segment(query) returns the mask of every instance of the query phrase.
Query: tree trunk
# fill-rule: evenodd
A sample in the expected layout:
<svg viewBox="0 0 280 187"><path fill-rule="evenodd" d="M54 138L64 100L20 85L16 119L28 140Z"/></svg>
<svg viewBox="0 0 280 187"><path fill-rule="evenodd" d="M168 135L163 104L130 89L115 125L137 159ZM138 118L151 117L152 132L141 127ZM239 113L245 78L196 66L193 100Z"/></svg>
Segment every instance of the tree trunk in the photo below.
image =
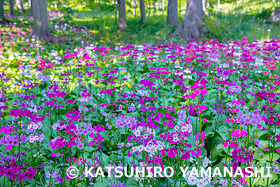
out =
<svg viewBox="0 0 280 187"><path fill-rule="evenodd" d="M115 11L115 25L119 24L118 23L117 21L118 11L118 4L114 5L116 6Z"/></svg>
<svg viewBox="0 0 280 187"><path fill-rule="evenodd" d="M206 0L202 0L203 12L208 15L208 13L206 7L207 1Z"/></svg>
<svg viewBox="0 0 280 187"><path fill-rule="evenodd" d="M34 0L29 0L30 12L30 16L33 16L33 10L32 1Z"/></svg>
<svg viewBox="0 0 280 187"><path fill-rule="evenodd" d="M123 31L126 27L127 26L126 23L126 15L125 4L125 0L118 0L119 6L119 14L118 27L119 31Z"/></svg>
<svg viewBox="0 0 280 187"><path fill-rule="evenodd" d="M10 0L9 4L10 2L10 14L13 16L15 16L14 4L14 0Z"/></svg>
<svg viewBox="0 0 280 187"><path fill-rule="evenodd" d="M174 25L178 23L178 6L177 2L178 4L177 0L168 0L168 4L167 19L167 25Z"/></svg>
<svg viewBox="0 0 280 187"><path fill-rule="evenodd" d="M22 15L24 11L23 0L16 0L17 9L21 12Z"/></svg>
<svg viewBox="0 0 280 187"><path fill-rule="evenodd" d="M132 3L133 11L134 18L136 18L136 2L137 4L136 0L132 0L131 5Z"/></svg>
<svg viewBox="0 0 280 187"><path fill-rule="evenodd" d="M194 39L198 41L202 41L202 34L207 32L208 30L204 25L203 20L204 12L203 14L202 4L202 0L187 0L187 5L186 12L182 21L175 30L168 34L167 37L168 38L174 37L178 37L182 39L182 41L188 42L189 39Z"/></svg>
<svg viewBox="0 0 280 187"><path fill-rule="evenodd" d="M154 8L153 15L155 15L156 11L156 2L158 1L154 0L153 3L154 1L153 6L153 10ZM280 1L280 0L279 0L279 1Z"/></svg>
<svg viewBox="0 0 280 187"><path fill-rule="evenodd" d="M5 23L6 21L4 11L4 0L0 0L0 23Z"/></svg>
<svg viewBox="0 0 280 187"><path fill-rule="evenodd" d="M148 18L150 17L151 7L151 0L149 0L149 5Z"/></svg>
<svg viewBox="0 0 280 187"><path fill-rule="evenodd" d="M46 0L34 0L32 1L34 20L34 33L37 38L48 39L48 38L52 40L51 36L51 32L50 32L48 19L47 6Z"/></svg>
<svg viewBox="0 0 280 187"><path fill-rule="evenodd" d="M165 6L165 0L162 0L162 13L164 16Z"/></svg>
<svg viewBox="0 0 280 187"><path fill-rule="evenodd" d="M141 22L145 21L146 19L145 7L145 3L144 0L140 0L140 6L141 18Z"/></svg>

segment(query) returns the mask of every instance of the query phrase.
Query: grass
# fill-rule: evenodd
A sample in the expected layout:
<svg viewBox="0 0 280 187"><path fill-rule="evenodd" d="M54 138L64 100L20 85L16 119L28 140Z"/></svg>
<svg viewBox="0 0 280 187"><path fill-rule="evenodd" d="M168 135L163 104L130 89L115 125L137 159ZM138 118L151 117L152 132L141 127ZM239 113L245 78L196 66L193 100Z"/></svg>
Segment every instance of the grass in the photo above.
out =
<svg viewBox="0 0 280 187"><path fill-rule="evenodd" d="M158 15L154 16L150 16L152 17L143 23L140 22L140 18L127 18L127 29L123 32L118 32L118 26L115 21L115 18L111 17L104 17L100 19L96 18L86 19L75 19L69 22L76 25L86 26L94 30L96 34L97 39L103 39L109 42L118 42L122 41L128 43L140 44L143 43L153 43L159 39L164 39L167 33L171 31L175 26L166 26L166 18Z"/></svg>
<svg viewBox="0 0 280 187"><path fill-rule="evenodd" d="M273 10L278 7L278 2L274 3L271 1L262 1L261 5L259 1L243 0L243 6L240 0L236 1L221 1L223 7L218 11L217 1L209 1L209 5L207 9L208 14L206 14L204 19L209 31L208 39L215 39L220 41L227 40L240 40L245 37L248 37L249 41L260 40L260 41L269 40L273 38L280 38L279 32L277 32L280 28L279 24L275 23L266 23L266 19L270 16ZM132 13L131 8L127 7L127 29L120 34L117 29L117 24L115 14L115 7L106 5L105 7L100 6L101 10L94 8L93 10L81 11L81 9L74 9L75 14L82 16L74 18L70 22L77 25L86 26L94 30L98 39L102 39L111 43L117 43L121 41L128 43L142 44L145 43L154 43L159 39L164 39L167 34L173 30L177 26L166 26L166 13L163 15L161 10L157 10L155 14L151 13L149 18L144 23L140 23L140 16L139 7L137 10L137 18ZM184 15L185 8L181 8L180 21ZM186 7L183 3L180 7ZM148 10L146 9L147 16L148 15Z"/></svg>
<svg viewBox="0 0 280 187"><path fill-rule="evenodd" d="M248 17L237 15L223 15L215 14L217 15L212 15L205 18L205 21L210 31L210 38L214 38L218 40L239 40L245 37L248 37L249 41L260 40L260 41L269 40L273 38L280 38L280 33L277 32L280 28L279 24L275 23L267 23L262 19L258 19L254 21L248 20Z"/></svg>
<svg viewBox="0 0 280 187"><path fill-rule="evenodd" d="M141 23L140 20L140 12L139 7L136 7L136 15L133 14L133 8L127 1L127 27L125 31L120 33L118 30L116 12L116 6L108 2L104 3L100 3L96 0L96 4L92 3L89 5L73 4L69 4L66 8L60 7L63 12L68 12L66 19L67 23L88 27L90 31L96 34L97 41L101 41L102 43L115 44L120 42L137 44L150 43L156 43L160 38L164 40L166 35L173 30L177 26L166 26L166 20L167 10L163 13L161 9L157 9L154 13L154 8L148 15L148 9L146 9L147 20ZM248 37L249 41L260 40L262 41L274 38L280 38L280 33L276 31L280 31L280 25L276 23L266 23L266 20L276 8L279 8L278 1L261 1L263 2L248 0L243 0L243 5L241 4L241 0L235 1L234 0L228 1L221 0L222 8L218 11L217 1L208 1L207 12L204 19L206 24L210 31L207 38L220 41L227 40L240 40L245 37ZM181 5L179 17L179 23L182 19L185 11L185 2L180 0ZM6 10L8 13L8 8L6 5ZM26 14L28 14L28 10L26 10Z"/></svg>

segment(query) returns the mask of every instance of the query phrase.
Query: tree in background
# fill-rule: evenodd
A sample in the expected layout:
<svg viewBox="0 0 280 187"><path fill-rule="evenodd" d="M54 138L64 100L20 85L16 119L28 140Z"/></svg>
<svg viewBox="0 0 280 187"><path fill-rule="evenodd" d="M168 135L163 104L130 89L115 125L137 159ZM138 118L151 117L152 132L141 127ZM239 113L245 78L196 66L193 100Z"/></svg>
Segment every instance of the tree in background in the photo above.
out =
<svg viewBox="0 0 280 187"><path fill-rule="evenodd" d="M38 38L46 39L48 38L52 39L51 36L51 32L50 32L48 19L47 6L46 0L33 0L32 3L34 19L34 33L37 39Z"/></svg>
<svg viewBox="0 0 280 187"><path fill-rule="evenodd" d="M34 0L28 0L28 3L30 7L30 16L33 16L33 10L32 1Z"/></svg>
<svg viewBox="0 0 280 187"><path fill-rule="evenodd" d="M6 21L4 11L4 0L0 0L0 23L5 23Z"/></svg>
<svg viewBox="0 0 280 187"><path fill-rule="evenodd" d="M174 25L178 23L178 4L177 0L168 0L168 4L167 19L167 25Z"/></svg>
<svg viewBox="0 0 280 187"><path fill-rule="evenodd" d="M118 28L119 31L123 31L126 27L127 26L126 23L126 15L125 4L125 0L118 0L119 12Z"/></svg>
<svg viewBox="0 0 280 187"><path fill-rule="evenodd" d="M145 5L145 1L144 0L140 0L140 6L141 18L141 22L145 21L146 19Z"/></svg>
<svg viewBox="0 0 280 187"><path fill-rule="evenodd" d="M13 16L15 16L14 4L14 0L11 0L9 1L10 5L10 14Z"/></svg>
<svg viewBox="0 0 280 187"><path fill-rule="evenodd" d="M187 5L186 12L182 21L175 30L167 35L167 38L173 37L177 37L182 39L183 41L187 41L190 39L200 40L201 38L201 33L203 33L207 31L208 30L206 26L204 25L203 20L204 14L202 6L202 0L187 0Z"/></svg>
<svg viewBox="0 0 280 187"><path fill-rule="evenodd" d="M17 8L21 13L22 15L24 11L23 0L16 0L16 4Z"/></svg>

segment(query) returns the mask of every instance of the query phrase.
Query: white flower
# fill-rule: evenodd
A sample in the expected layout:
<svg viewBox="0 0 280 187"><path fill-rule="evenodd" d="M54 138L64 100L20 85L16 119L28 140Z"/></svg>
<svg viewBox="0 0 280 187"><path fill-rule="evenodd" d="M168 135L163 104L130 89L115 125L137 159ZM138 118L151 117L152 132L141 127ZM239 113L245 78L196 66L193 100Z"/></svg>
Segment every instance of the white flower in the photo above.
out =
<svg viewBox="0 0 280 187"><path fill-rule="evenodd" d="M205 169L208 165L208 163L204 161L202 165L203 165L203 166Z"/></svg>
<svg viewBox="0 0 280 187"><path fill-rule="evenodd" d="M194 160L191 156L190 161L192 164Z"/></svg>
<svg viewBox="0 0 280 187"><path fill-rule="evenodd" d="M192 127L193 126L189 125L185 128L187 128L186 131L188 132L192 132Z"/></svg>
<svg viewBox="0 0 280 187"><path fill-rule="evenodd" d="M32 129L32 125L30 123L28 126L28 129Z"/></svg>
<svg viewBox="0 0 280 187"><path fill-rule="evenodd" d="M212 177L206 174L205 173L205 177L202 179L206 179L209 183L210 181L211 183Z"/></svg>
<svg viewBox="0 0 280 187"><path fill-rule="evenodd" d="M158 149L161 150L163 149L163 146L162 145L158 145Z"/></svg>
<svg viewBox="0 0 280 187"><path fill-rule="evenodd" d="M203 182L203 185L206 186L210 181L206 178L202 178Z"/></svg>
<svg viewBox="0 0 280 187"><path fill-rule="evenodd" d="M200 179L198 180L196 185L198 186L196 187L203 187L207 184L204 185L204 183L203 179Z"/></svg>
<svg viewBox="0 0 280 187"><path fill-rule="evenodd" d="M34 142L34 138L30 138L29 142L32 143Z"/></svg>
<svg viewBox="0 0 280 187"><path fill-rule="evenodd" d="M187 181L189 185L196 185L197 183L197 178L193 177L189 177Z"/></svg>
<svg viewBox="0 0 280 187"><path fill-rule="evenodd" d="M211 162L209 158L205 157L204 160L204 162L208 163L206 164L211 164Z"/></svg>
<svg viewBox="0 0 280 187"><path fill-rule="evenodd" d="M174 135L173 138L174 143L175 142L179 141L179 139L177 135Z"/></svg>
<svg viewBox="0 0 280 187"><path fill-rule="evenodd" d="M187 127L186 126L182 126L181 128L182 132L186 132L187 131Z"/></svg>
<svg viewBox="0 0 280 187"><path fill-rule="evenodd" d="M34 129L38 129L38 125L36 124L34 124L33 127Z"/></svg>
<svg viewBox="0 0 280 187"><path fill-rule="evenodd" d="M146 152L150 152L150 147L144 147L144 149Z"/></svg>
<svg viewBox="0 0 280 187"><path fill-rule="evenodd" d="M137 151L137 147L132 147L132 152L133 152Z"/></svg>
<svg viewBox="0 0 280 187"><path fill-rule="evenodd" d="M147 139L149 137L147 136L149 135L145 134L143 135L144 139Z"/></svg>
<svg viewBox="0 0 280 187"><path fill-rule="evenodd" d="M58 123L54 123L52 126L53 129L56 130L58 126Z"/></svg>
<svg viewBox="0 0 280 187"><path fill-rule="evenodd" d="M134 135L138 137L139 135L140 137L141 132L138 130L136 130L132 133L134 133Z"/></svg>
<svg viewBox="0 0 280 187"><path fill-rule="evenodd" d="M150 152L154 152L155 150L156 149L152 146L150 149Z"/></svg>
<svg viewBox="0 0 280 187"><path fill-rule="evenodd" d="M143 129L143 127L141 126L137 128L139 129L137 130L142 131Z"/></svg>
<svg viewBox="0 0 280 187"><path fill-rule="evenodd" d="M141 145L137 147L138 151L141 152L144 150L144 146L142 145Z"/></svg>

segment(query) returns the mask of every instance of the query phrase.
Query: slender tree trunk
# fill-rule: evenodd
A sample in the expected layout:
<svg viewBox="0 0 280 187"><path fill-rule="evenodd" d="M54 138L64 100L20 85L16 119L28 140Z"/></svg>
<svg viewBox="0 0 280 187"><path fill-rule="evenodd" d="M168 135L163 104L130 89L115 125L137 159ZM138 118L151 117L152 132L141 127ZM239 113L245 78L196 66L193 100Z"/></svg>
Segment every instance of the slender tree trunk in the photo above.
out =
<svg viewBox="0 0 280 187"><path fill-rule="evenodd" d="M178 23L178 4L177 0L168 0L168 4L167 19L167 25L174 25Z"/></svg>
<svg viewBox="0 0 280 187"><path fill-rule="evenodd" d="M132 0L131 5L132 3L133 11L134 18L136 18L136 0Z"/></svg>
<svg viewBox="0 0 280 187"><path fill-rule="evenodd" d="M116 8L115 9L115 25L119 24L118 23L117 21L118 11L118 4L115 4Z"/></svg>
<svg viewBox="0 0 280 187"><path fill-rule="evenodd" d="M126 15L125 4L125 0L118 0L119 6L119 14L118 27L119 31L123 31L126 27L127 26L126 23Z"/></svg>
<svg viewBox="0 0 280 187"><path fill-rule="evenodd" d="M204 14L209 16L209 11L208 13L207 9L209 6L209 2L208 4L207 0L202 0L203 8L203 10Z"/></svg>
<svg viewBox="0 0 280 187"><path fill-rule="evenodd" d="M237 0L235 2L235 14L237 14Z"/></svg>
<svg viewBox="0 0 280 187"><path fill-rule="evenodd" d="M11 0L9 1L10 5L10 14L13 16L15 16L14 4L14 0Z"/></svg>
<svg viewBox="0 0 280 187"><path fill-rule="evenodd" d="M48 39L48 38L52 40L51 33L49 27L48 16L47 9L47 5L46 0L33 0L32 2L34 18L34 33L37 38Z"/></svg>
<svg viewBox="0 0 280 187"><path fill-rule="evenodd" d="M149 0L149 5L148 18L150 17L151 7L151 0Z"/></svg>
<svg viewBox="0 0 280 187"><path fill-rule="evenodd" d="M155 15L156 11L156 2L158 1L154 0L153 3L154 1L153 6L153 10L154 8L153 15ZM279 1L280 1L280 0L279 0Z"/></svg>
<svg viewBox="0 0 280 187"><path fill-rule="evenodd" d="M186 12L182 21L177 27L174 31L168 34L167 37L168 38L174 37L181 38L183 42L188 42L190 38L191 39L194 39L198 41L203 41L202 34L207 32L209 30L204 26L203 19L204 14L203 11L202 4L202 0L187 0L187 5Z"/></svg>
<svg viewBox="0 0 280 187"><path fill-rule="evenodd" d="M0 23L5 23L6 21L4 11L4 0L0 0Z"/></svg>
<svg viewBox="0 0 280 187"><path fill-rule="evenodd" d="M141 18L141 22L145 21L146 19L145 7L145 3L144 0L140 0L140 6Z"/></svg>
<svg viewBox="0 0 280 187"><path fill-rule="evenodd" d="M23 0L16 0L17 9L21 12L22 15L24 11Z"/></svg>
<svg viewBox="0 0 280 187"><path fill-rule="evenodd" d="M32 1L34 0L29 0L30 12L30 16L33 16L33 10Z"/></svg>
<svg viewBox="0 0 280 187"><path fill-rule="evenodd" d="M162 13L164 16L165 6L165 0L162 0Z"/></svg>
<svg viewBox="0 0 280 187"><path fill-rule="evenodd" d="M207 13L206 4L207 4L206 0L202 0L203 12L206 13Z"/></svg>

